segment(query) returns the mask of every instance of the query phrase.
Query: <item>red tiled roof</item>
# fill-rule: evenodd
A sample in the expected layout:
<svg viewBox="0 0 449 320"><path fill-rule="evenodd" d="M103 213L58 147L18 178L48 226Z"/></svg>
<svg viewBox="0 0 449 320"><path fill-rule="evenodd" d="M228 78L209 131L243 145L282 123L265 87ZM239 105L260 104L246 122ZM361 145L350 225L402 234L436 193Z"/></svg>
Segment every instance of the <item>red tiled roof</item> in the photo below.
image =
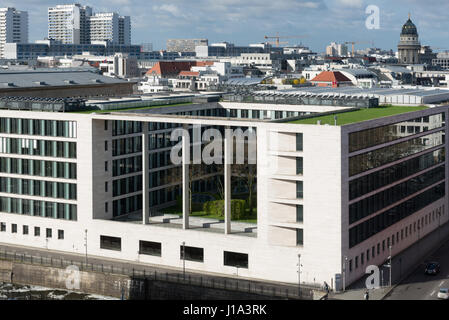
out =
<svg viewBox="0 0 449 320"><path fill-rule="evenodd" d="M323 72L319 74L314 78L310 81L315 82L327 82L331 83L346 82L351 82L351 80L349 79L344 75L340 72L336 71L323 71Z"/></svg>
<svg viewBox="0 0 449 320"><path fill-rule="evenodd" d="M153 74L164 77L171 76L176 76L182 71L190 71L191 67L196 65L196 62L192 61L161 61L157 63L152 67L152 68L148 70L146 74L149 75L153 75Z"/></svg>
<svg viewBox="0 0 449 320"><path fill-rule="evenodd" d="M179 76L199 76L199 72L185 71L181 71L179 74Z"/></svg>

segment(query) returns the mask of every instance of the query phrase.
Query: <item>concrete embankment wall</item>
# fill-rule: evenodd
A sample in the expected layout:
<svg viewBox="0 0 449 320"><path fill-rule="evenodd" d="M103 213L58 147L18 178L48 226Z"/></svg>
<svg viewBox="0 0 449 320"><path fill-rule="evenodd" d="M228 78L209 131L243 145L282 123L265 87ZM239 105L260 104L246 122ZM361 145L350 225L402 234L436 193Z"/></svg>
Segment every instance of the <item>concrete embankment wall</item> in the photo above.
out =
<svg viewBox="0 0 449 320"><path fill-rule="evenodd" d="M216 299L229 300L240 300L283 299L269 294L258 294L247 292L236 291L228 289L210 288L187 284L169 282L139 277L133 277L124 275L90 271L79 271L79 277L75 279L75 273L70 269L60 268L53 266L44 266L21 262L15 262L0 260L0 282L4 282L25 285L32 285L92 294L128 299L149 299L153 300L164 299L195 300L212 300Z"/></svg>

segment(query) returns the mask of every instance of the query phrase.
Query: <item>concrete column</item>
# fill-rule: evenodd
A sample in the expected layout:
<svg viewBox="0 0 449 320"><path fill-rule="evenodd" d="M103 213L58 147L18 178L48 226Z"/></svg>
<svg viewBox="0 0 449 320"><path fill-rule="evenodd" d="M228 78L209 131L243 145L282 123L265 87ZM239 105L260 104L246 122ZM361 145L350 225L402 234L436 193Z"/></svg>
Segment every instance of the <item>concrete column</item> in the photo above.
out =
<svg viewBox="0 0 449 320"><path fill-rule="evenodd" d="M182 138L182 195L183 225L183 229L189 229L190 202L190 174L189 170L190 156L190 138L188 134L188 126L186 123L183 127L185 132Z"/></svg>
<svg viewBox="0 0 449 320"><path fill-rule="evenodd" d="M149 149L148 122L143 122L142 125L142 202L143 200L142 207L142 214L143 224L149 224L149 190L148 192L149 186Z"/></svg>
<svg viewBox="0 0 449 320"><path fill-rule="evenodd" d="M225 234L231 234L231 176L232 176L231 172L232 168L231 169L232 159L232 136L231 131L229 126L225 127L224 152L224 210L225 208L224 217L224 221L225 227L224 225Z"/></svg>

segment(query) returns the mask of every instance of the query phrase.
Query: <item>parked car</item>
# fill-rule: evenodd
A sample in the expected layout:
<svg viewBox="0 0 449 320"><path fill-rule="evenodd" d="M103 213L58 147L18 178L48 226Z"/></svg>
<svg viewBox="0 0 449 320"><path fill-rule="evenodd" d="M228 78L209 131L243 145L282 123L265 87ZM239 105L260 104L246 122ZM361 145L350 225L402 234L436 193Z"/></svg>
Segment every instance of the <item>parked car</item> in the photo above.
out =
<svg viewBox="0 0 449 320"><path fill-rule="evenodd" d="M437 297L440 299L448 300L449 298L449 289L447 288L440 288L439 293L438 291Z"/></svg>
<svg viewBox="0 0 449 320"><path fill-rule="evenodd" d="M440 272L440 266L438 262L428 262L425 269L425 274L431 275L435 275Z"/></svg>

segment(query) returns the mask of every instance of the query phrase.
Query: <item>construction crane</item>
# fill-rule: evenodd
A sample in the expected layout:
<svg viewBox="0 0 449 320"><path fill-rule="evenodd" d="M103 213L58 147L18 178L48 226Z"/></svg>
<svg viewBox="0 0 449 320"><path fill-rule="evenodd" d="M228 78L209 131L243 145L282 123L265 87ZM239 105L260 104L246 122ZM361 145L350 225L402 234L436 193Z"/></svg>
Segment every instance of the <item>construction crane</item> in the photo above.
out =
<svg viewBox="0 0 449 320"><path fill-rule="evenodd" d="M374 42L360 41L347 41L349 42L344 42L344 44L352 44L352 57L356 56L355 55L355 44L371 44L374 48Z"/></svg>
<svg viewBox="0 0 449 320"><path fill-rule="evenodd" d="M307 36L306 35L292 36L281 36L277 33L276 32L276 36L264 36L265 39L275 39L275 41L269 43L275 44L278 48L280 44L288 44L288 42L280 42L280 39L294 39L303 38L307 38Z"/></svg>

